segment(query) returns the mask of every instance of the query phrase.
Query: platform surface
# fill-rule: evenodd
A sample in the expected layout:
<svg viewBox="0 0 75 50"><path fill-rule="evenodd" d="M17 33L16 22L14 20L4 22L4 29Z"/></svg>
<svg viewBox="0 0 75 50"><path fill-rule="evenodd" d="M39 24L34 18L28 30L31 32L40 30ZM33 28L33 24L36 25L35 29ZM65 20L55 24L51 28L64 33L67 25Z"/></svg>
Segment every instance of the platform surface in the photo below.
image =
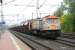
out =
<svg viewBox="0 0 75 50"><path fill-rule="evenodd" d="M1 33L3 32L0 32L1 35L0 40L0 50L32 50L30 48L18 39L11 33L8 31L4 31L6 32Z"/></svg>

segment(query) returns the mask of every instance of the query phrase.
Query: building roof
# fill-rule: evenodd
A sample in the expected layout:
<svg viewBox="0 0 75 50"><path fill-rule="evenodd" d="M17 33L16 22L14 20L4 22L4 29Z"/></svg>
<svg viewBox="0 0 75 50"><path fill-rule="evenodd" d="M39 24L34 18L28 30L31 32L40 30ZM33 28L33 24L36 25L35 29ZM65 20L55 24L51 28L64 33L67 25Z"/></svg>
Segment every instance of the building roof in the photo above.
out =
<svg viewBox="0 0 75 50"><path fill-rule="evenodd" d="M58 18L58 17L50 15L44 17L42 18L50 19L54 19Z"/></svg>

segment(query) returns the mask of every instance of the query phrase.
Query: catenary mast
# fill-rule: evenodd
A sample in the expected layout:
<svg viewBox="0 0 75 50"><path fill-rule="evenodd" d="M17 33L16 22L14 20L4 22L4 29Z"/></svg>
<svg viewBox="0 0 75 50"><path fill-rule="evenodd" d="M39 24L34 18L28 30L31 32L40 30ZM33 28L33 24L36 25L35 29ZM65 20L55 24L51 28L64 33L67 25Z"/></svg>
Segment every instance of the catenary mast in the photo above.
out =
<svg viewBox="0 0 75 50"><path fill-rule="evenodd" d="M1 24L5 24L4 20L3 11L3 0L0 0L1 6Z"/></svg>

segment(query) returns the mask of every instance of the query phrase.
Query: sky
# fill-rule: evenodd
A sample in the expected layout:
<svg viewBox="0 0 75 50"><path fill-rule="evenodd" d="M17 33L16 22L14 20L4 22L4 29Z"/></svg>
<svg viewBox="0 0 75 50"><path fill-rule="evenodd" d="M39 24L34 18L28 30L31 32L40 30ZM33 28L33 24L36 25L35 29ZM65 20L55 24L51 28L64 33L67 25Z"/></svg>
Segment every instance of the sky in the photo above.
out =
<svg viewBox="0 0 75 50"><path fill-rule="evenodd" d="M47 15L52 15L57 9L61 4L61 3L63 0L3 0L3 9L4 19L6 22L6 24L11 25L18 24L23 21L30 19L32 19L32 16L34 17L33 18L37 18L36 9L37 5L37 1L39 2L38 7L39 7L38 12L38 17L43 17ZM0 10L1 11L1 7ZM0 13L1 15L1 12ZM1 18L0 17L0 19L1 19ZM33 14L33 15L32 15L32 14Z"/></svg>

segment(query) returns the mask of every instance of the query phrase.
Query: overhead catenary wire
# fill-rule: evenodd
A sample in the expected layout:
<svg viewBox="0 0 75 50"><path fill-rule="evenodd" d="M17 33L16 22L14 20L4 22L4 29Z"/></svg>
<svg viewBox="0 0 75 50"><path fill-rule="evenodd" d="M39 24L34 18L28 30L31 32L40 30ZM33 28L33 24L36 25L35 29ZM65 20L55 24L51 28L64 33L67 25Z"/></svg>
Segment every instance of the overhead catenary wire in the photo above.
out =
<svg viewBox="0 0 75 50"><path fill-rule="evenodd" d="M12 4L10 5L17 6L23 6L30 7L34 7L34 5L31 5L32 1L32 0L27 4Z"/></svg>
<svg viewBox="0 0 75 50"><path fill-rule="evenodd" d="M15 1L17 0L13 0L11 1L10 1L6 3L3 4L6 5Z"/></svg>
<svg viewBox="0 0 75 50"><path fill-rule="evenodd" d="M34 7L34 5L25 5L13 4L13 6L24 6L22 7L26 6L24 7L28 7L27 8L24 8L24 9L23 11L26 11L24 10L28 8L29 6L30 7ZM6 3L2 4L5 5L12 6L11 5L11 3L10 5L8 4L13 2L16 0L11 0L13 1L10 1ZM14 16L12 15L3 15L6 16ZM28 2L31 3L31 2L32 1ZM20 14L19 12L18 14ZM22 12L22 11L21 11L21 12Z"/></svg>
<svg viewBox="0 0 75 50"><path fill-rule="evenodd" d="M18 6L22 6L26 8L23 8L21 12L24 12L26 10L30 7L37 7L34 5L29 5L34 2L32 1L34 0L31 0L31 3L30 1L28 5L23 4L9 4L13 2L14 3L15 0L11 0L13 1L10 1L6 3L2 4L5 5L12 6L12 5L17 7ZM36 1L38 1L37 5L38 3L37 9L38 13L37 17L39 17L39 9L43 7L47 1L45 0L43 1L41 5L39 5L39 0ZM51 6L54 7L58 5L56 5L52 6L54 5ZM9 16L13 16L14 15L9 15L8 13ZM20 13L16 13L19 14L20 14ZM7 15L3 15L6 16L7 16ZM23 13L21 13L21 14L22 14Z"/></svg>
<svg viewBox="0 0 75 50"><path fill-rule="evenodd" d="M39 8L43 7L46 1L47 0L43 0L45 1L39 6Z"/></svg>
<svg viewBox="0 0 75 50"><path fill-rule="evenodd" d="M8 5L10 3L14 2L16 0L13 0L5 3L4 4L2 0L2 3L4 5ZM0 1L1 3L1 0ZM0 4L0 6L1 6L1 5Z"/></svg>

